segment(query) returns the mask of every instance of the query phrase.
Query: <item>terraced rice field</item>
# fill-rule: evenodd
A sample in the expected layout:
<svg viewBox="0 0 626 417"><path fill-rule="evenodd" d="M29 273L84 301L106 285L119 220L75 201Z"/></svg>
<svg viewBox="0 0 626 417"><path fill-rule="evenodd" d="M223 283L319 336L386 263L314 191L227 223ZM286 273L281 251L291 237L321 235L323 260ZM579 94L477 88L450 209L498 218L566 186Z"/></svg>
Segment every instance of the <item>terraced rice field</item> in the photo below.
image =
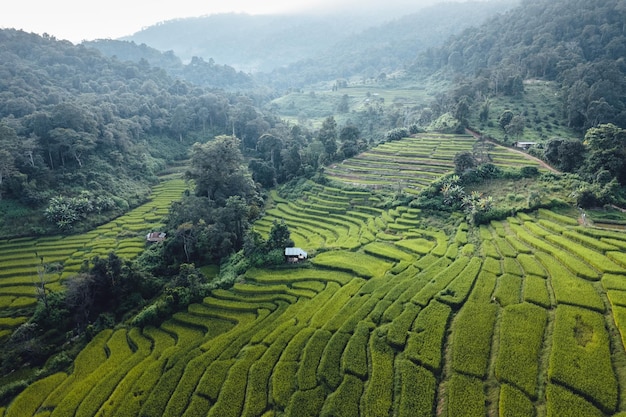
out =
<svg viewBox="0 0 626 417"><path fill-rule="evenodd" d="M272 270L252 269L230 289L220 289L159 326L106 331L98 335L78 357L72 372L52 375L31 385L9 405L4 416L334 416L566 416L570 415L605 416L626 410L623 367L626 332L626 236L620 233L577 226L575 220L544 210L473 228L462 223L452 236L422 227L419 211L404 207L382 212L372 207L371 195L316 186L296 202L280 200L255 227L265 232L273 220L285 219L299 245L317 254L306 268Z"/></svg>
<svg viewBox="0 0 626 417"><path fill-rule="evenodd" d="M44 275L49 290L59 289L62 280L77 273L84 261L96 256L105 257L112 251L122 258L133 258L145 248L145 236L147 232L159 229L172 201L179 199L187 184L181 179L173 179L162 182L154 188L149 202L112 221L101 226L88 233L79 235L45 237L36 239L32 238L21 238L0 241L0 340L11 333L15 328L27 320L21 308L32 307L36 301L35 283L39 282L39 273L42 269L42 262L53 269Z"/></svg>
<svg viewBox="0 0 626 417"><path fill-rule="evenodd" d="M454 171L454 156L460 152L472 152L477 144L476 138L469 135L444 135L433 133L424 133L416 136L380 145L359 155L332 166L326 170L328 177L339 181L357 185L367 186L371 188L391 187L395 189L401 187L405 192L416 193L429 185L441 176ZM490 161L498 166L508 167L535 166L539 168L538 164L525 158L521 155L509 151L505 148L497 146L484 150Z"/></svg>

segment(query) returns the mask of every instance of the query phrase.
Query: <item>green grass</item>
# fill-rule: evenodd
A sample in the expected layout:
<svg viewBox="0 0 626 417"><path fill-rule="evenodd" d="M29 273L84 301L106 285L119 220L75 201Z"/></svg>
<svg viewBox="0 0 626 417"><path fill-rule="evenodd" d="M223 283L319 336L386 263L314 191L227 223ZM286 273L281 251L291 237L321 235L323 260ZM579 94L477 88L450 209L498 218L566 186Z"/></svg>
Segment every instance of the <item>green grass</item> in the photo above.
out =
<svg viewBox="0 0 626 417"><path fill-rule="evenodd" d="M557 303L561 303L580 306L596 310L601 312L605 312L605 307L598 293L592 284L588 281L581 278L577 277L569 270L548 254L541 252L537 252L536 257L543 265L548 272Z"/></svg>
<svg viewBox="0 0 626 417"><path fill-rule="evenodd" d="M364 415L388 415L392 408L394 373L393 363L394 361L394 352L390 346L386 343L386 338L384 332L379 329L374 331L370 334L369 347L369 357L371 360L371 377L363 395L361 402L361 410Z"/></svg>
<svg viewBox="0 0 626 417"><path fill-rule="evenodd" d="M351 272L359 276L366 278L381 276L392 267L391 263L366 254L356 252L336 251L330 251L321 253L313 258L312 263L316 265L337 270Z"/></svg>
<svg viewBox="0 0 626 417"><path fill-rule="evenodd" d="M452 368L458 372L480 378L486 375L489 362L491 347L491 340L493 335L497 309L495 304L484 304L468 300L452 322L451 350Z"/></svg>
<svg viewBox="0 0 626 417"><path fill-rule="evenodd" d="M437 388L437 382L435 378L429 371L422 367L416 365L409 361L398 361L396 372L400 374L400 396L398 408L398 417L427 417L433 415Z"/></svg>
<svg viewBox="0 0 626 417"><path fill-rule="evenodd" d="M415 320L408 337L405 353L408 358L422 365L436 374L439 374L442 364L442 356L444 340L450 317L452 312L451 308L447 305L433 300L429 305L422 310Z"/></svg>
<svg viewBox="0 0 626 417"><path fill-rule="evenodd" d="M544 332L548 316L547 311L535 305L527 303L511 305L503 309L500 325L499 348L495 371L496 377L503 382L507 382L521 390L532 399L537 399L537 376L539 372L540 356Z"/></svg>
<svg viewBox="0 0 626 417"><path fill-rule="evenodd" d="M507 384L502 384L500 388L500 393L498 406L499 416L506 416L533 417L535 416L535 408L531 400L519 390Z"/></svg>
<svg viewBox="0 0 626 417"><path fill-rule="evenodd" d="M453 373L446 387L447 403L446 415L449 417L478 416L482 416L486 414L485 399L482 380L463 374Z"/></svg>
<svg viewBox="0 0 626 417"><path fill-rule="evenodd" d="M546 392L547 404L547 417L603 417L605 414L592 404L582 397L575 394L560 385L554 384L548 384Z"/></svg>
<svg viewBox="0 0 626 417"><path fill-rule="evenodd" d="M599 408L608 413L612 413L617 409L618 393L618 386L611 362L609 335L606 329L603 317L600 313L578 307L558 305L556 313L553 343L548 372L549 380L576 390L591 399Z"/></svg>

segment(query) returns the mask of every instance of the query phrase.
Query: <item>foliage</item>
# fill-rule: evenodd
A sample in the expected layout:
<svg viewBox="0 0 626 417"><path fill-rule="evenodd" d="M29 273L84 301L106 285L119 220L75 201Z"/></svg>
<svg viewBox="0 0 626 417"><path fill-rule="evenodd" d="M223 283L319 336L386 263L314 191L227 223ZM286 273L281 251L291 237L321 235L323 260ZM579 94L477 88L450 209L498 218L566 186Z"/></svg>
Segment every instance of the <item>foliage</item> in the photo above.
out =
<svg viewBox="0 0 626 417"><path fill-rule="evenodd" d="M624 161L626 158L626 131L613 124L603 124L589 129L585 135L584 142L588 149L589 155L586 162L586 168L587 172L595 174L601 171L608 171L610 177L614 177L622 184L626 184L626 166Z"/></svg>
<svg viewBox="0 0 626 417"><path fill-rule="evenodd" d="M605 1L598 7L580 0L571 0L554 2L541 0L522 5L508 13L494 18L487 24L466 31L449 39L443 47L425 52L416 61L412 71L426 72L444 68L454 74L474 75L470 82L463 80L452 95L456 102L460 96L474 96L478 94L489 97L501 95L514 96L519 95L525 90L524 79L556 80L563 87L562 111L566 116L566 125L578 129L586 129L602 123L624 124L624 69L619 60L623 55L625 39L620 33L625 11L618 1ZM512 121L513 115L501 124L503 130ZM578 12L585 14L585 19L580 19ZM568 26L577 30L562 30ZM577 45L573 51L569 45ZM517 132L506 132L515 136Z"/></svg>
<svg viewBox="0 0 626 417"><path fill-rule="evenodd" d="M396 141L410 136L409 130L405 128L394 128L386 133L385 136L385 140L388 141Z"/></svg>
<svg viewBox="0 0 626 417"><path fill-rule="evenodd" d="M457 175L461 175L467 171L476 167L477 163L476 159L473 157L472 153L468 152L462 152L456 154L454 158L455 172Z"/></svg>
<svg viewBox="0 0 626 417"><path fill-rule="evenodd" d="M114 200L110 197L94 197L91 193L84 191L80 196L67 198L62 196L54 197L50 200L49 204L44 213L47 220L55 224L57 228L63 231L71 230L75 222L85 219L92 213L99 213L113 210L116 206Z"/></svg>

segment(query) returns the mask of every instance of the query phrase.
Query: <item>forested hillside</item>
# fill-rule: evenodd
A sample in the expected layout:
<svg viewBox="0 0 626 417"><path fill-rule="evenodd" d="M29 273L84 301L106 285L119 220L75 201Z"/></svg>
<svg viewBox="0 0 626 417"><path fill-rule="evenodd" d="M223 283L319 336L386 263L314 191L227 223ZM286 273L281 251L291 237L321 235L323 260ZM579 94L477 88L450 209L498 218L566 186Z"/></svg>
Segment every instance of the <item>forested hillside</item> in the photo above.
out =
<svg viewBox="0 0 626 417"><path fill-rule="evenodd" d="M487 15L510 8L510 2L445 4L375 27L359 14L330 17L224 15L166 22L139 33L155 40L85 42L79 45L12 29L0 30L0 417L143 416L288 417L420 416L625 417L626 409L626 0L522 0L521 5L478 25ZM234 69L266 70L253 76Z"/></svg>
<svg viewBox="0 0 626 417"><path fill-rule="evenodd" d="M132 41L122 41L106 39L82 42L83 45L97 49L107 56L116 58L122 61L129 61L138 63L144 60L154 67L165 69L171 77L182 79L199 86L229 90L248 90L255 86L251 76L235 70L232 66L218 64L211 58L205 60L199 57L194 57L187 64L183 64L182 60L171 51L161 52L144 44L138 45Z"/></svg>
<svg viewBox="0 0 626 417"><path fill-rule="evenodd" d="M601 123L615 123L621 126L626 126L626 33L625 24L626 18L626 2L618 0L600 0L592 2L573 0L564 1L524 0L520 6L503 15L495 17L483 25L465 30L451 39L441 48L433 48L420 55L411 68L417 73L427 73L443 69L465 77L467 86L472 88L461 93L473 101L477 93L483 96L501 93L511 96L520 95L523 91L523 80L535 78L555 81L561 86L562 104L561 111L569 127L583 130ZM484 102L479 100L475 103L477 110Z"/></svg>
<svg viewBox="0 0 626 417"><path fill-rule="evenodd" d="M239 14L218 15L168 21L145 29L124 39L149 45L162 51L172 51L188 63L194 56L232 66L245 72L264 73L262 81L280 87L302 87L315 82L353 76L376 77L383 71L394 72L412 60L418 52L428 47L441 44L447 37L471 25L476 25L495 14L511 8L515 3L511 1L491 1L484 2L444 3L394 16L384 13L372 16L361 10L309 17L301 15L254 16Z"/></svg>
<svg viewBox="0 0 626 417"><path fill-rule="evenodd" d="M450 35L458 33L467 27L479 25L490 17L512 8L518 2L514 1L490 1L480 2L471 1L460 3L442 3L425 8L418 12L398 17L378 26L374 26L343 39L337 39L335 43L318 53L309 56L284 67L277 67L267 74L259 74L259 78L276 87L301 87L318 82L353 78L374 79L384 74L391 74L405 69L419 53L430 47L440 46Z"/></svg>
<svg viewBox="0 0 626 417"><path fill-rule="evenodd" d="M45 232L47 223L35 218L30 225L20 220L34 208L40 212L49 204L49 219L62 229L70 229L75 221L86 217L97 218L102 213L120 213L144 200L157 175L171 161L188 158L187 150L191 143L221 133L244 128L247 122L260 117L245 97L210 91L170 77L163 70L149 65L145 60L138 63L125 62L107 58L94 49L14 30L2 30L0 37L0 194L5 201L1 223L3 228L12 227L12 233ZM24 209L7 205L9 200L24 205Z"/></svg>

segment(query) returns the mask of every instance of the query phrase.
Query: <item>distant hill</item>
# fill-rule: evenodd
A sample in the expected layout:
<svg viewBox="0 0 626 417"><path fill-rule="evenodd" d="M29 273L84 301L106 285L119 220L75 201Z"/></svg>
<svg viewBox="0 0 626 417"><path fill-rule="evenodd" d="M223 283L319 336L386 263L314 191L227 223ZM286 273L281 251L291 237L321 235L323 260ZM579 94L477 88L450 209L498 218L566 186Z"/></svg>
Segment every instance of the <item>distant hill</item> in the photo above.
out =
<svg viewBox="0 0 626 417"><path fill-rule="evenodd" d="M201 57L206 60L213 58L216 62L225 63L245 72L268 71L323 51L338 40L367 27L366 23L340 16L266 15L253 15L229 13L200 17L170 20L147 28L131 36L122 39L146 44L162 51L171 50L183 60L189 62L193 56Z"/></svg>
<svg viewBox="0 0 626 417"><path fill-rule="evenodd" d="M395 65L398 55L414 57L418 50L415 46L427 47L440 43L450 35L472 25L476 25L493 14L510 8L514 2L508 1L446 3L424 9L405 18L398 14L394 21L389 15L380 16L358 11L321 15L275 15L253 16L245 14L223 14L167 21L150 27L123 39L145 44L162 51L172 51L186 63L195 56L232 66L245 72L266 72L308 59L315 59L318 66L334 65L332 56L340 56L345 60L362 62L366 59L360 56L367 53L369 59L377 60L381 50L387 50ZM388 61L387 57L381 56L382 63Z"/></svg>
<svg viewBox="0 0 626 417"><path fill-rule="evenodd" d="M516 5L517 1L472 1L460 3L442 3L425 8L420 11L391 20L381 25L371 27L361 32L339 40L330 47L320 53L282 68L275 69L265 79L276 86L300 86L322 81L353 77L374 78L384 73L388 74L403 69L411 63L419 53L430 47L441 45L452 35L456 34L469 27L479 25L487 19L510 9Z"/></svg>
<svg viewBox="0 0 626 417"><path fill-rule="evenodd" d="M230 90L251 89L254 85L254 81L250 76L227 65L219 65L212 59L205 60L194 56L188 64L184 64L180 58L171 51L162 52L145 44L138 45L133 41L124 41L104 39L84 42L83 45L97 49L105 55L111 57L115 57L120 60L139 63L143 60L152 66L161 68L166 70L170 76L182 79L203 87L216 88Z"/></svg>

